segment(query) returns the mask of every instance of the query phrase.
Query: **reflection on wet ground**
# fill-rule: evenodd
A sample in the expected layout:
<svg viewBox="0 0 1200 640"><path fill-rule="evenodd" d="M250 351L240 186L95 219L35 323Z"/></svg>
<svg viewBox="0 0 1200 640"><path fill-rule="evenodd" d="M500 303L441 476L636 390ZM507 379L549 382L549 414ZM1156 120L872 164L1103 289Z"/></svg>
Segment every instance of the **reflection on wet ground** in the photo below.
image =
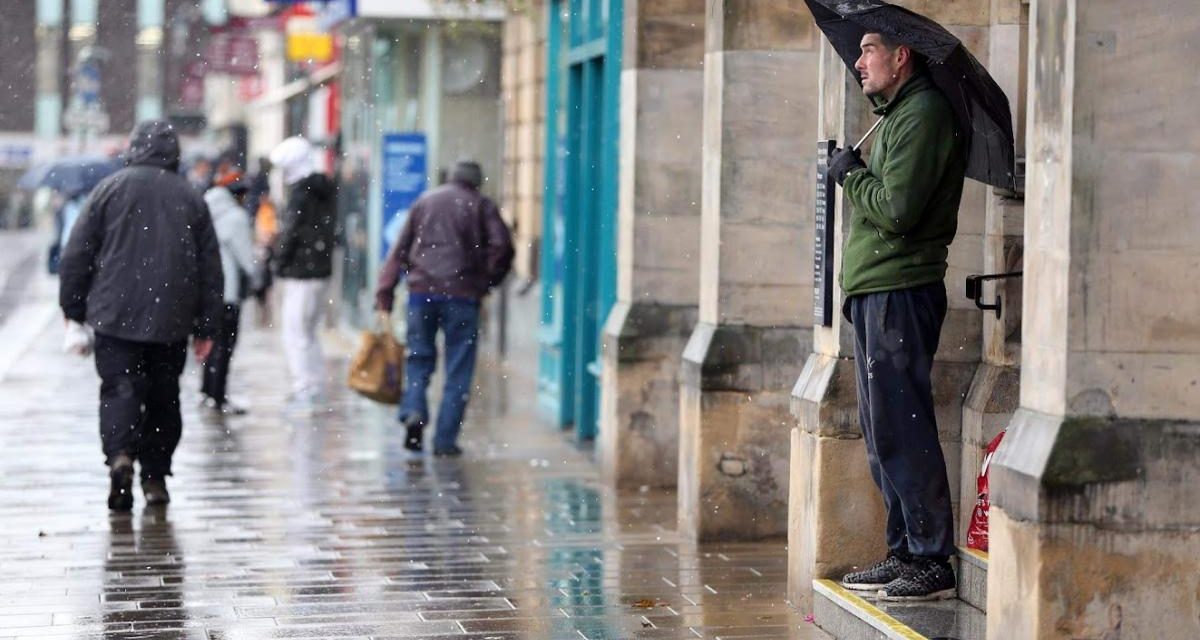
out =
<svg viewBox="0 0 1200 640"><path fill-rule="evenodd" d="M204 417L195 406L196 370L186 373L185 434L177 458L169 509L144 508L140 494L132 515L110 515L105 507L106 480L95 431L96 381L90 364L59 353L58 325L51 325L2 382L0 471L5 487L0 499L0 638L493 638L823 638L823 634L785 604L786 553L783 542L698 547L682 543L674 532L675 496L654 491L618 496L601 486L592 456L534 418L534 384L527 374L494 368L482 373L463 442L469 454L460 460L409 459L388 410L337 392L327 413L311 418L286 419L280 412L287 386L275 337L251 331L235 361L235 392L253 408L249 416L226 419Z"/></svg>

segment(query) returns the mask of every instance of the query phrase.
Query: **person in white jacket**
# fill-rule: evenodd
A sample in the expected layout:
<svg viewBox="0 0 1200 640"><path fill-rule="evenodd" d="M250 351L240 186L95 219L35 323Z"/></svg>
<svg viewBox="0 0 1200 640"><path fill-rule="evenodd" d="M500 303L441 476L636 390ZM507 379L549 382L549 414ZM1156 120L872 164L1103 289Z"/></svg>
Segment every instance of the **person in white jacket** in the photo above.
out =
<svg viewBox="0 0 1200 640"><path fill-rule="evenodd" d="M243 204L248 187L242 182L240 172L232 171L217 177L214 186L205 192L204 199L209 209L219 245L224 284L223 295L224 309L220 332L216 339L212 353L203 368L202 391L205 406L219 413L238 415L244 414L247 410L230 402L227 390L227 383L230 365L238 334L241 301L261 286L262 272L255 259L251 219Z"/></svg>

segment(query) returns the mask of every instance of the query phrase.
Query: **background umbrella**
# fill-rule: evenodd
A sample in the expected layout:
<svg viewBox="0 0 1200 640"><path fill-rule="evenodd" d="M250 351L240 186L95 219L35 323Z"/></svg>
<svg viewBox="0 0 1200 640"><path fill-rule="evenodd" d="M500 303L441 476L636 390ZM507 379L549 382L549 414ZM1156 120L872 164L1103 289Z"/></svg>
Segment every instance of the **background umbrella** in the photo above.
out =
<svg viewBox="0 0 1200 640"><path fill-rule="evenodd" d="M862 37L869 32L882 33L925 57L931 78L953 105L962 131L967 132L969 154L966 176L1003 189L1015 190L1014 141L1011 113L1007 97L986 70L954 36L941 25L912 11L877 0L806 0L817 24L861 85L862 80L853 66L861 54L860 45Z"/></svg>
<svg viewBox="0 0 1200 640"><path fill-rule="evenodd" d="M37 166L26 172L18 181L18 188L29 191L44 187L48 187L70 196L90 191L104 178L118 170L122 165L116 160L102 156L78 156L64 158Z"/></svg>

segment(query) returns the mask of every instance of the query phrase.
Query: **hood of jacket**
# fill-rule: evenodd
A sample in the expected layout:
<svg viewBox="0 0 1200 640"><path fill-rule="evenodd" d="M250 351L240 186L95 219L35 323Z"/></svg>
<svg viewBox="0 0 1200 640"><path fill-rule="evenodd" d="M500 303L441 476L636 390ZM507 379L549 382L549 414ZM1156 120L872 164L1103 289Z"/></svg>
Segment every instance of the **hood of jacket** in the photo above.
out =
<svg viewBox="0 0 1200 640"><path fill-rule="evenodd" d="M317 171L312 145L304 137L294 136L283 141L271 151L269 159L273 166L277 167L282 172L283 182L287 185L292 185Z"/></svg>
<svg viewBox="0 0 1200 640"><path fill-rule="evenodd" d="M317 200L325 201L332 200L336 194L336 186L332 179L322 173L311 173L291 186L294 191L304 194Z"/></svg>
<svg viewBox="0 0 1200 640"><path fill-rule="evenodd" d="M137 124L129 139L129 148L125 156L128 165L144 165L160 167L172 171L177 171L180 160L180 148L178 138L171 123L163 120L150 120Z"/></svg>

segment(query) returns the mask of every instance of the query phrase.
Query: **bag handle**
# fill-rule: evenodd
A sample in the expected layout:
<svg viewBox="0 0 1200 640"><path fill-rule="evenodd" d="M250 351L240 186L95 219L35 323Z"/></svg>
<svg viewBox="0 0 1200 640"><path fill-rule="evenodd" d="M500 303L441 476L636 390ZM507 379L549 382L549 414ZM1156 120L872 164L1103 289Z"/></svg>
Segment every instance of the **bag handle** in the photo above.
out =
<svg viewBox="0 0 1200 640"><path fill-rule="evenodd" d="M390 311L382 310L377 310L375 316L374 333L379 334L390 333L393 327L391 313Z"/></svg>

